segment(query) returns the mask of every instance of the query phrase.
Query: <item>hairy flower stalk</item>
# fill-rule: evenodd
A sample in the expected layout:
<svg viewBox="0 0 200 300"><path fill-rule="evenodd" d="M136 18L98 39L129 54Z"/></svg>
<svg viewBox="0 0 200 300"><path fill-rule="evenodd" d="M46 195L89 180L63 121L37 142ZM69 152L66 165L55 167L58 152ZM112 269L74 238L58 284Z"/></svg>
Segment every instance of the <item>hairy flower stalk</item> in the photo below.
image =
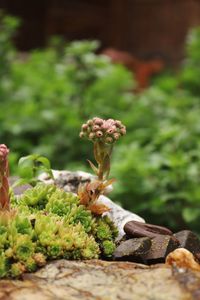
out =
<svg viewBox="0 0 200 300"><path fill-rule="evenodd" d="M94 148L94 157L97 163L97 168L90 160L89 162L91 167L97 176L98 180L79 187L78 193L82 204L86 205L92 212L100 215L109 209L106 206L101 204L95 204L101 194L104 194L105 190L109 185L113 183L114 179L108 180L108 178L110 171L110 164L111 156L115 142L122 136L126 134L126 129L124 125L119 120L115 120L111 119L106 120L96 117L91 120L88 120L87 123L82 125L82 129L80 133L80 138L86 138L93 142Z"/></svg>
<svg viewBox="0 0 200 300"><path fill-rule="evenodd" d="M9 174L8 159L9 150L6 145L2 144L0 144L0 209L5 210L9 210L10 208L10 204L9 187L8 178Z"/></svg>
<svg viewBox="0 0 200 300"><path fill-rule="evenodd" d="M80 133L80 137L82 138L84 137L93 142L94 146L94 156L98 166L97 168L90 162L91 167L95 172L99 180L107 180L110 172L110 160L113 148L116 141L120 139L120 137L126 134L126 129L124 125L119 120L115 120L111 119L105 120L96 117L91 120L88 120L87 123L82 125L82 129Z"/></svg>

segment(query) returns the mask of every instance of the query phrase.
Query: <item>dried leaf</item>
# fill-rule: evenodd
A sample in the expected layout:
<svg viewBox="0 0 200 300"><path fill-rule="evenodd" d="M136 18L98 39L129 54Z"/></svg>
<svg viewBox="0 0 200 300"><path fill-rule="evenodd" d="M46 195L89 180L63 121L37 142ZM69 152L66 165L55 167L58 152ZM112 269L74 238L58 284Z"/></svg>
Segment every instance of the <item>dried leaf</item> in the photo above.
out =
<svg viewBox="0 0 200 300"><path fill-rule="evenodd" d="M97 215L101 215L106 212L111 210L107 206L103 204L92 203L94 204L89 205L88 208L92 213Z"/></svg>
<svg viewBox="0 0 200 300"><path fill-rule="evenodd" d="M78 194L80 201L81 204L87 206L90 201L90 199L89 195L87 191L87 184L85 185L79 185L77 194Z"/></svg>

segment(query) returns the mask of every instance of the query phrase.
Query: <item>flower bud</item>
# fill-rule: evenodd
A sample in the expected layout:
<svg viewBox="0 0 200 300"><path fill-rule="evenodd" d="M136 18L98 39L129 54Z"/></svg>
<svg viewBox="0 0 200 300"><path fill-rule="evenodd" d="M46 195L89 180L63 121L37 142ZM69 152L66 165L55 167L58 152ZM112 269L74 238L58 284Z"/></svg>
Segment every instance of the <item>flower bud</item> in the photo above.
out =
<svg viewBox="0 0 200 300"><path fill-rule="evenodd" d="M95 134L91 132L89 135L89 139L91 139L92 140L95 136Z"/></svg>
<svg viewBox="0 0 200 300"><path fill-rule="evenodd" d="M80 139L81 138L85 137L85 133L81 131L79 135Z"/></svg>
<svg viewBox="0 0 200 300"><path fill-rule="evenodd" d="M89 126L93 124L92 120L88 120L87 122L87 126L88 124Z"/></svg>
<svg viewBox="0 0 200 300"><path fill-rule="evenodd" d="M122 124L121 121L117 120L115 122L115 126L119 128L120 128Z"/></svg>
<svg viewBox="0 0 200 300"><path fill-rule="evenodd" d="M117 133L117 132L113 134L114 139L117 140L119 139L121 135L119 134L121 133Z"/></svg>
<svg viewBox="0 0 200 300"><path fill-rule="evenodd" d="M96 133L96 137L100 137L99 138L103 136L103 135L102 131L97 131Z"/></svg>
<svg viewBox="0 0 200 300"><path fill-rule="evenodd" d="M88 129L88 125L87 124L83 124L82 126L82 130L85 131Z"/></svg>
<svg viewBox="0 0 200 300"><path fill-rule="evenodd" d="M124 125L120 130L120 133L123 135L127 134L126 133L126 129Z"/></svg>
<svg viewBox="0 0 200 300"><path fill-rule="evenodd" d="M111 127L106 131L107 133L112 134L116 132L116 128L117 127L113 126Z"/></svg>
<svg viewBox="0 0 200 300"><path fill-rule="evenodd" d="M93 118L93 121L95 125L102 125L103 124L103 120L100 118L97 117Z"/></svg>
<svg viewBox="0 0 200 300"><path fill-rule="evenodd" d="M93 131L98 131L100 128L100 126L96 125L95 124L92 128Z"/></svg>

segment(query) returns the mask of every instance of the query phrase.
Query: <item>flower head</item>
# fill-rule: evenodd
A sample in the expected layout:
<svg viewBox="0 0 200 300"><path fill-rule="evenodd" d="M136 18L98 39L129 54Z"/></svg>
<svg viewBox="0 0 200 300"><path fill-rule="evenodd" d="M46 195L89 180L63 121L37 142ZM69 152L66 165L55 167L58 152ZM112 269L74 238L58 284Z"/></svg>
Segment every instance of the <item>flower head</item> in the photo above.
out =
<svg viewBox="0 0 200 300"><path fill-rule="evenodd" d="M82 125L82 129L80 133L81 138L85 137L90 140L94 142L99 142L97 141L107 144L112 144L116 142L121 136L125 135L126 131L126 130L125 126L120 122L122 121L110 119L106 120L100 119L102 118L95 117L95 118L88 120L87 123Z"/></svg>
<svg viewBox="0 0 200 300"><path fill-rule="evenodd" d="M0 144L0 161L2 162L6 160L9 153L9 150L5 144Z"/></svg>

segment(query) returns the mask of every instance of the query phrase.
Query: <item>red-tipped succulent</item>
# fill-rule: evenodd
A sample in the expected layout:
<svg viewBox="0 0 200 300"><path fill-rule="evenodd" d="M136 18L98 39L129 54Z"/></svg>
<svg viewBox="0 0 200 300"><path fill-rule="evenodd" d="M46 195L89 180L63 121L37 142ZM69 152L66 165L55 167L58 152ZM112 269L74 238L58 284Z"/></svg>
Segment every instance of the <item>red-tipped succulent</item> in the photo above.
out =
<svg viewBox="0 0 200 300"><path fill-rule="evenodd" d="M8 179L9 173L8 158L9 150L6 145L2 144L0 144L0 209L7 210L9 210L10 206L9 186Z"/></svg>
<svg viewBox="0 0 200 300"><path fill-rule="evenodd" d="M86 122L82 125L82 129L80 133L80 138L86 138L94 143L94 156L97 163L97 168L90 160L89 162L91 167L99 179L95 181L79 188L79 193L80 201L88 207L92 212L97 214L101 214L107 210L106 206L103 207L102 205L96 203L96 201L101 194L104 194L105 190L115 180L107 180L110 172L110 161L113 148L116 141L122 136L126 134L126 127L119 120L115 120L111 119L106 120L96 117Z"/></svg>

